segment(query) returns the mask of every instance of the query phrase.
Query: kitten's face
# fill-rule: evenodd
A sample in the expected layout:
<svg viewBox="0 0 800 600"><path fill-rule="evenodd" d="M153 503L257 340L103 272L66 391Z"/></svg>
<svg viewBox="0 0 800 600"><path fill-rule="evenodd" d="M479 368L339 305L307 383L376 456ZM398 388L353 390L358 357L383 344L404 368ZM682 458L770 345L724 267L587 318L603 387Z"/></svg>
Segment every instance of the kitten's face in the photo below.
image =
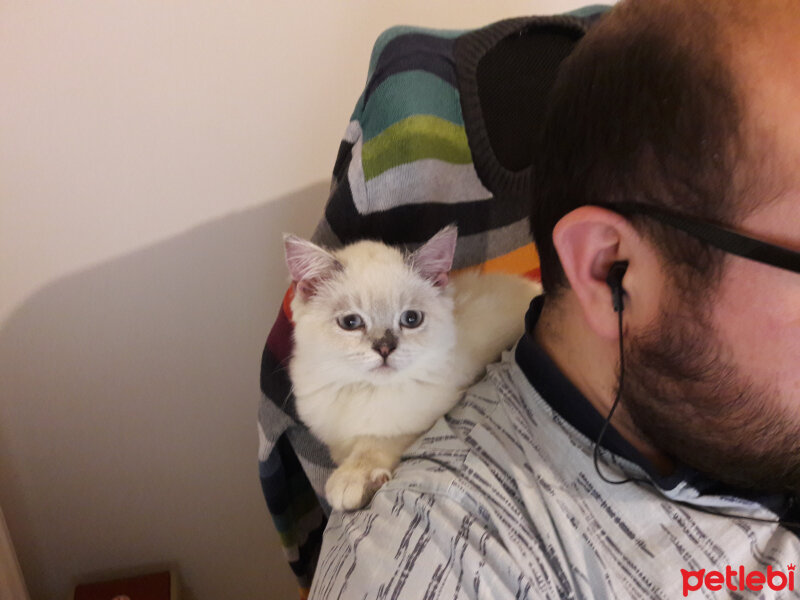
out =
<svg viewBox="0 0 800 600"><path fill-rule="evenodd" d="M312 294L305 298L298 294L292 304L295 327L295 356L303 355L305 364L312 362L316 366L314 375L324 380L328 377L353 383L361 381L378 384L395 382L402 378L425 378L425 373L442 366L455 341L452 299L445 286L422 276L420 272L407 262L399 251L376 242L360 242L332 254L339 264L334 273L316 286Z"/></svg>
<svg viewBox="0 0 800 600"><path fill-rule="evenodd" d="M292 305L295 347L291 367L296 390L299 376L309 385L322 386L332 383L390 383L409 378L424 380L445 369L456 338L452 297L447 287L448 275L455 251L457 232L454 227L447 227L434 236L411 256L406 257L398 250L377 242L361 241L331 253L309 242L290 236L285 239L287 264L295 285L295 296Z"/></svg>

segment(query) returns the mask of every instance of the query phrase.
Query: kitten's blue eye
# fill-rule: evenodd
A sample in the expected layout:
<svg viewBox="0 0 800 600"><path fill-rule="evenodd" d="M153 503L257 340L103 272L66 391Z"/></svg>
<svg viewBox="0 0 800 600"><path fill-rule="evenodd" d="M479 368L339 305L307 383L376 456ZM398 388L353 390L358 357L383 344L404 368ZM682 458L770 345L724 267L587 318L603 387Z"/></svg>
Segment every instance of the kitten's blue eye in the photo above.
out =
<svg viewBox="0 0 800 600"><path fill-rule="evenodd" d="M337 322L342 329L350 331L358 329L363 327L364 325L363 319L357 314L350 314L337 318Z"/></svg>
<svg viewBox="0 0 800 600"><path fill-rule="evenodd" d="M422 323L424 316L422 312L413 310L407 310L401 314L400 319L400 326L407 328L416 328Z"/></svg>

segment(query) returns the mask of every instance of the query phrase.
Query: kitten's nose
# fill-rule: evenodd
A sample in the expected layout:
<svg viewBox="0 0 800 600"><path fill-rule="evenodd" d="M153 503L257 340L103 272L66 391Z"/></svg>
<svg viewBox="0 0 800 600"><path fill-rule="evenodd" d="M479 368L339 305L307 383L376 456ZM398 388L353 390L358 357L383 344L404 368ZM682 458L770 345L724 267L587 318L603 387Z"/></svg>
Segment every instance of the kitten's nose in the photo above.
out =
<svg viewBox="0 0 800 600"><path fill-rule="evenodd" d="M372 347L384 360L397 348L397 338L391 330L387 329L381 338L373 341Z"/></svg>

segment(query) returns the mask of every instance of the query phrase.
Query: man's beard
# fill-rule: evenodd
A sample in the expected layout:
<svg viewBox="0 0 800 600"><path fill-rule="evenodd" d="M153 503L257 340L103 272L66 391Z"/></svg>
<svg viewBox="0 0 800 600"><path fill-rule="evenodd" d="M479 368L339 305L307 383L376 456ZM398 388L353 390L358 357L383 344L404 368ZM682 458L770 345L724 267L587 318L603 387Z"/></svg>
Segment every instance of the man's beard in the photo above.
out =
<svg viewBox="0 0 800 600"><path fill-rule="evenodd" d="M800 492L800 416L784 407L774 386L767 384L757 385L733 365L707 314L683 300L680 307L663 309L660 320L646 332L626 340L622 401L637 428L655 447L676 459L722 482L747 489ZM697 305L708 302L708 298L697 301Z"/></svg>

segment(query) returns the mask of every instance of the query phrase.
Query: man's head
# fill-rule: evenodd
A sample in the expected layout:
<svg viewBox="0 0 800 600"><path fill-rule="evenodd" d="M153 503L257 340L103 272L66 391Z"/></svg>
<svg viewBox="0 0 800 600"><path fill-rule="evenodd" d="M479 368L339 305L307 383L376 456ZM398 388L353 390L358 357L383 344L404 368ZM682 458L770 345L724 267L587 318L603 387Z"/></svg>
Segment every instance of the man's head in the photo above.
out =
<svg viewBox="0 0 800 600"><path fill-rule="evenodd" d="M551 238L556 223L571 210L583 205L643 202L713 221L731 223L758 203L750 192L760 183L761 153L750 151L751 141L741 127L745 113L740 83L731 60L733 42L715 10L724 2L645 0L621 3L589 32L562 66L561 74L553 88L539 152L534 161L533 205L531 225L540 255L543 284L547 293L556 293L567 283ZM636 222L680 269L675 283L687 283L693 275L716 278L722 255L672 230L640 218Z"/></svg>
<svg viewBox="0 0 800 600"><path fill-rule="evenodd" d="M746 486L800 488L800 275L726 254L645 216L626 218L598 207L627 202L650 204L697 219L723 224L762 239L800 251L800 112L795 108L800 92L800 4L778 0L744 3L737 0L641 0L621 3L590 32L564 64L554 89L535 166L532 228L540 254L543 281L551 306L576 307L597 339L612 342L618 338L605 273L615 260L631 262L626 278L626 374L622 401L638 434L657 449L733 483Z"/></svg>

